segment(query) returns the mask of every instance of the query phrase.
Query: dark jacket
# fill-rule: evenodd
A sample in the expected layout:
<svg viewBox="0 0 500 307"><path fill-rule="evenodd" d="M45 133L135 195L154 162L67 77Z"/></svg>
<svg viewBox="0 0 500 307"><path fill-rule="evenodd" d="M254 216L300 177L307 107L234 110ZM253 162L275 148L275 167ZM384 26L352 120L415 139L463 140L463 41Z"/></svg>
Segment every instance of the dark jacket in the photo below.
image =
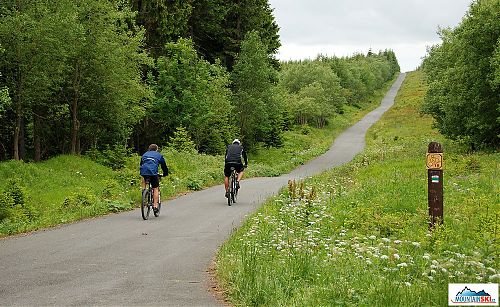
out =
<svg viewBox="0 0 500 307"><path fill-rule="evenodd" d="M246 151L244 150L243 146L240 145L236 143L232 143L234 144L231 144L227 147L225 157L225 161L226 163L230 162L235 163L241 163L241 159L243 156L244 161L245 166L246 165L248 164Z"/></svg>
<svg viewBox="0 0 500 307"><path fill-rule="evenodd" d="M168 169L164 158L159 152L155 151L148 151L141 157L140 168L140 176L154 176L158 175L158 168L160 164L164 175L168 175Z"/></svg>

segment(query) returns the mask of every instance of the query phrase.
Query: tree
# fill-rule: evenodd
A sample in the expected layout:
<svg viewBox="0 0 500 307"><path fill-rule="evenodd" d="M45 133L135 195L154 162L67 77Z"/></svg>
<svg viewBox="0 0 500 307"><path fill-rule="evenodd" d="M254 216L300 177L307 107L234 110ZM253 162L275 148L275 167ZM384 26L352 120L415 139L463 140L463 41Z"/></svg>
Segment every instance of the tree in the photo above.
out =
<svg viewBox="0 0 500 307"><path fill-rule="evenodd" d="M254 31L258 31L263 42L266 47L266 52L272 64L278 68L278 62L274 57L281 44L279 40L279 28L274 18L272 10L269 5L268 0L239 0L235 1L221 0L200 0L193 4L193 12L190 19L190 26L191 30L189 34L192 38L195 46L197 50L201 55L212 63L214 63L215 59L220 59L222 64L231 72L236 58L240 52L241 45L247 33Z"/></svg>
<svg viewBox="0 0 500 307"><path fill-rule="evenodd" d="M281 116L282 108L275 97L275 81L277 78L277 72L270 63L267 53L267 49L256 31L251 31L246 36L241 45L241 51L237 59L231 76L234 88L233 105L235 106L236 114L245 147L251 149L259 142L263 142L269 146L275 146L280 145L281 139L283 121Z"/></svg>
<svg viewBox="0 0 500 307"><path fill-rule="evenodd" d="M128 136L131 123L138 120L143 109L139 101L149 93L141 80L141 67L147 60L141 49L143 32L135 30L131 11L119 1L69 0L48 1L12 0L0 5L0 42L10 46L0 59L0 66L4 74L0 86L7 85L13 99L8 121L13 127L12 139L13 157L20 160L26 157L26 142L34 151L34 160L40 160L43 147L50 148L53 154L67 152L68 143L72 153L80 153L83 140L83 148L125 141Z"/></svg>
<svg viewBox="0 0 500 307"><path fill-rule="evenodd" d="M484 144L494 146L500 144L500 112L499 108L500 92L498 85L498 45L500 34L500 0L480 0L472 3L467 15L455 29L443 29L440 33L443 41L441 45L431 47L423 65L429 84L429 89L425 99L423 111L433 116L436 121L436 126L441 133L453 139L467 140L472 146Z"/></svg>
<svg viewBox="0 0 500 307"><path fill-rule="evenodd" d="M55 14L52 4L47 1L8 1L2 4L2 18L0 18L0 42L9 47L2 56L0 64L4 73L4 83L12 92L12 110L14 114L13 135L12 146L14 159L19 160L25 158L25 129L26 123L31 121L32 115L37 119L39 107L48 100L53 88L57 87L61 77L64 65L61 56L62 44L58 44L67 32ZM37 136L38 127L35 127L33 136ZM63 21L67 11L61 13Z"/></svg>
<svg viewBox="0 0 500 307"><path fill-rule="evenodd" d="M70 67L66 86L71 115L71 153L81 153L81 142L84 141L84 148L97 147L107 144L125 142L131 131L132 124L137 122L144 116L144 107L140 102L149 96L148 89L141 80L141 66L149 63L145 53L141 51L143 32L138 30L131 32L129 27L133 26L130 9L120 6L112 1L82 0L82 4L78 9L77 21L80 26L74 40L69 42L72 51L68 57Z"/></svg>
<svg viewBox="0 0 500 307"><path fill-rule="evenodd" d="M224 149L224 144L228 142L235 127L229 122L232 109L230 102L229 78L227 72L221 67L219 63L211 64L198 56L191 40L179 39L178 43L168 43L166 47L166 55L159 58L157 63L158 79L154 88L156 95L151 111L151 118L152 126L157 133L156 139L164 135L171 136L177 127L184 126L189 133L198 150L209 153L222 153Z"/></svg>
<svg viewBox="0 0 500 307"><path fill-rule="evenodd" d="M3 88L0 88L0 118L2 118L2 116L6 109L9 108L11 101L9 94L8 88L4 86ZM0 46L0 54L4 52L6 50L4 49L3 49L1 43ZM0 72L0 77L2 77L1 70Z"/></svg>
<svg viewBox="0 0 500 307"><path fill-rule="evenodd" d="M179 38L189 36L189 29L188 24L193 8L193 0L174 1L172 0L130 0L131 9L137 12L136 19L137 24L141 26L146 30L145 35L145 47L147 52L155 58L165 55L165 47L166 43L175 41Z"/></svg>
<svg viewBox="0 0 500 307"><path fill-rule="evenodd" d="M292 99L295 103L291 106L294 111L296 120L299 124L313 123L318 127L323 127L334 113L342 113L346 100L344 96L345 92L340 84L340 79L326 62L322 60L306 61L289 65L284 65L283 69L280 75L281 80L280 85L284 87L289 93L298 95L297 98L308 102L297 102L296 99ZM306 107L307 104L313 105Z"/></svg>

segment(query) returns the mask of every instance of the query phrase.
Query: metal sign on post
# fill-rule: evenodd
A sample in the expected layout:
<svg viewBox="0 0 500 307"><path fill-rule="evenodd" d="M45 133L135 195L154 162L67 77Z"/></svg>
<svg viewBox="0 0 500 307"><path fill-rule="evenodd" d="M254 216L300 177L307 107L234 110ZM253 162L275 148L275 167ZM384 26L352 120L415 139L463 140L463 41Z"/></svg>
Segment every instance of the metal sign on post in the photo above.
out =
<svg viewBox="0 0 500 307"><path fill-rule="evenodd" d="M431 142L428 146L428 150L426 158L426 164L428 172L428 196L429 218L429 228L432 229L436 223L443 224L443 153L442 144L435 142Z"/></svg>

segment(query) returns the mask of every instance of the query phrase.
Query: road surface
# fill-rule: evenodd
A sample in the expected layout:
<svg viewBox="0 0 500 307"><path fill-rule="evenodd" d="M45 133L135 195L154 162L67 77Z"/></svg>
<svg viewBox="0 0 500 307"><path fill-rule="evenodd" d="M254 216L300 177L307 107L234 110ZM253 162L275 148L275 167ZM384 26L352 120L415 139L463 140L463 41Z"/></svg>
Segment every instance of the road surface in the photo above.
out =
<svg viewBox="0 0 500 307"><path fill-rule="evenodd" d="M291 179L304 178L349 161L364 148L364 138L367 130L393 103L397 92L404 78L401 74L383 100L380 107L369 114L338 137L328 152L284 176L272 178L255 178L243 180L241 192L237 204L228 208L224 195L224 189L222 185L180 197L164 204L160 217L143 221L138 210L115 214L20 236L0 240L0 306L29 305L87 306L92 305L221 306L209 290L208 268L218 247L227 239L233 228L238 227L247 214L251 213L271 195L276 193Z"/></svg>

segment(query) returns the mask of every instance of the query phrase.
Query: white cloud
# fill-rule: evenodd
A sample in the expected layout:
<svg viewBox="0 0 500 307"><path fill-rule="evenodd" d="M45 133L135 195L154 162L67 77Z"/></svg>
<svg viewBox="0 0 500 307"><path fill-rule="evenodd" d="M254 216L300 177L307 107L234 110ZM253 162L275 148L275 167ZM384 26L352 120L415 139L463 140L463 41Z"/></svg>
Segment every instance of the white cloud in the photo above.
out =
<svg viewBox="0 0 500 307"><path fill-rule="evenodd" d="M341 0L270 0L280 31L282 46L279 51L278 59L293 59L314 58L320 53L328 55L344 56L356 53L365 53L371 48L375 53L379 50L390 49L394 50L402 70L407 71L412 70L419 66L422 58L426 53L426 47L441 42L437 33L439 27L453 27L457 25L465 14L471 1L468 0Z"/></svg>

